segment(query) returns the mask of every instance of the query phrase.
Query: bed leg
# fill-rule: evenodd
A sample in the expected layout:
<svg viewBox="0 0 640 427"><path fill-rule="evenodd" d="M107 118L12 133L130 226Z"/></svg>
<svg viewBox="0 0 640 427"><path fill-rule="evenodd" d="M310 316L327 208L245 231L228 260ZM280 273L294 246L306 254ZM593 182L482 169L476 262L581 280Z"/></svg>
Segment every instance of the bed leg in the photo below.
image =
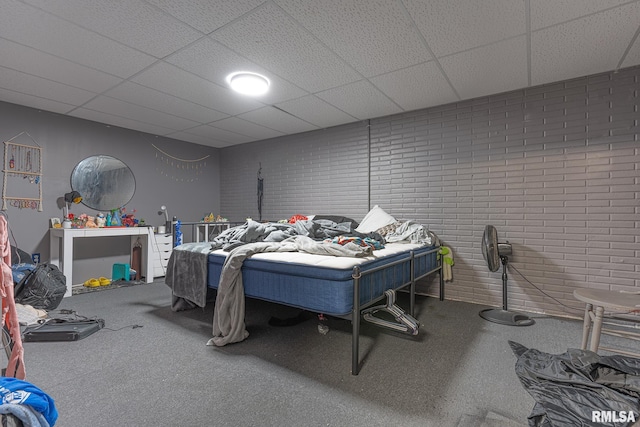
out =
<svg viewBox="0 0 640 427"><path fill-rule="evenodd" d="M410 289L410 307L409 314L413 317L415 317L415 291L416 287L415 272L415 256L413 251L411 252L410 269L410 276L411 280Z"/></svg>
<svg viewBox="0 0 640 427"><path fill-rule="evenodd" d="M439 275L439 287L440 285L439 294L439 299L440 301L444 301L445 291L445 287L443 269L442 257L440 257L440 261L439 262L440 266Z"/></svg>
<svg viewBox="0 0 640 427"><path fill-rule="evenodd" d="M351 371L352 375L358 375L359 371L359 340L360 318L360 313L354 311L353 315L352 324L352 367Z"/></svg>
<svg viewBox="0 0 640 427"><path fill-rule="evenodd" d="M352 321L352 362L351 375L358 375L359 371L359 340L360 318L361 313L360 312L359 285L360 271L356 265L352 274L353 280L353 298Z"/></svg>

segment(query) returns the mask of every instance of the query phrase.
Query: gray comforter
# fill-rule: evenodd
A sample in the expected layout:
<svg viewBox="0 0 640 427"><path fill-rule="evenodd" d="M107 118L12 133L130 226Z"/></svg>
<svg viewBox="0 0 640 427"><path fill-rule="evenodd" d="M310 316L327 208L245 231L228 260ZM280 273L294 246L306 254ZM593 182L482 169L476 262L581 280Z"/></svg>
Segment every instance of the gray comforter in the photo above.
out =
<svg viewBox="0 0 640 427"><path fill-rule="evenodd" d="M213 249L222 249L229 251L237 247L248 243L263 242L280 242L292 236L306 236L317 240L321 240L342 235L366 237L370 237L383 242L382 237L374 233L368 234L357 233L350 223L338 223L328 220L304 220L298 221L293 224L283 223L259 223L250 219L243 225L231 228L224 231L212 240L211 245Z"/></svg>

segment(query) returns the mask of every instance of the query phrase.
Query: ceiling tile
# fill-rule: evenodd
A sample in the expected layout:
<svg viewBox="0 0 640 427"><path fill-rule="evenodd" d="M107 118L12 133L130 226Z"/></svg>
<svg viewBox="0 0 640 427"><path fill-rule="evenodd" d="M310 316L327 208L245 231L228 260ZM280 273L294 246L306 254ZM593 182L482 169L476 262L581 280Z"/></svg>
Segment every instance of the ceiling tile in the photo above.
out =
<svg viewBox="0 0 640 427"><path fill-rule="evenodd" d="M254 12L213 33L213 38L238 53L257 63L262 64L264 68L276 74L309 92L314 92L357 80L358 74L312 35L298 25L279 8L269 3Z"/></svg>
<svg viewBox="0 0 640 427"><path fill-rule="evenodd" d="M602 11L606 9L624 4L629 2L629 0L582 0L578 1L572 0L532 0L530 4L531 30L537 30L546 27L564 22Z"/></svg>
<svg viewBox="0 0 640 427"><path fill-rule="evenodd" d="M361 120L369 118L373 118L400 112L403 110L395 104L367 80L363 80L358 82L318 93L317 96L346 113Z"/></svg>
<svg viewBox="0 0 640 427"><path fill-rule="evenodd" d="M106 92L105 95L127 102L143 106L151 106L156 110L179 117L188 118L196 121L200 123L207 123L228 117L227 114L163 93L132 82L126 82Z"/></svg>
<svg viewBox="0 0 640 427"><path fill-rule="evenodd" d="M627 67L635 65L640 63L640 37L638 37L628 53L622 65L623 67Z"/></svg>
<svg viewBox="0 0 640 427"><path fill-rule="evenodd" d="M11 58L11 61L7 61L4 65L8 68L21 72L31 74L45 79L94 92L101 92L120 83L122 79L84 66L72 63L64 59L24 46L0 38L0 58Z"/></svg>
<svg viewBox="0 0 640 427"><path fill-rule="evenodd" d="M432 58L407 13L394 2L386 0L327 0L323 1L309 0L277 0L276 3L333 51L363 75L367 77L384 73L424 62Z"/></svg>
<svg viewBox="0 0 640 427"><path fill-rule="evenodd" d="M90 28L94 31L113 40L147 53L158 58L162 58L187 44L198 39L202 34L171 16L140 0L117 1L113 2L101 0L69 0L61 1L39 0L23 0L28 3L84 28Z"/></svg>
<svg viewBox="0 0 640 427"><path fill-rule="evenodd" d="M139 131L155 135L159 135L163 136L173 132L175 130L160 126L141 122L124 117L112 115L107 113L91 110L83 108L79 108L68 114L71 116L76 117L97 122Z"/></svg>
<svg viewBox="0 0 640 427"><path fill-rule="evenodd" d="M0 37L7 39L97 70L125 78L129 77L152 63L155 58L92 32L40 10L20 2L14 1L3 1L0 17Z"/></svg>
<svg viewBox="0 0 640 427"><path fill-rule="evenodd" d="M631 4L531 33L531 66L532 84L535 85L612 70L616 68L624 52L638 29L638 24L640 20L640 3Z"/></svg>
<svg viewBox="0 0 640 427"><path fill-rule="evenodd" d="M272 83L268 93L258 98L260 102L271 104L304 96L306 92L285 80L250 61L217 42L208 38L203 38L194 44L167 58L166 61L223 87L227 87L226 77L233 72L244 71L256 72L265 75Z"/></svg>
<svg viewBox="0 0 640 427"><path fill-rule="evenodd" d="M302 132L317 129L317 127L285 112L269 106L238 116L244 119L287 134Z"/></svg>
<svg viewBox="0 0 640 427"><path fill-rule="evenodd" d="M227 146L234 145L229 143L213 139L205 136L197 135L182 131L172 133L165 135L168 137L201 145L218 148L222 148Z"/></svg>
<svg viewBox="0 0 640 427"><path fill-rule="evenodd" d="M324 128L355 121L357 118L349 115L315 96L311 95L300 98L280 103L275 106L291 114L319 127Z"/></svg>
<svg viewBox="0 0 640 427"><path fill-rule="evenodd" d="M468 99L490 94L494 94L526 87L528 83L527 72L526 37L522 36L446 57L440 60L442 67L459 95L463 99Z"/></svg>
<svg viewBox="0 0 640 427"><path fill-rule="evenodd" d="M375 77L370 79L373 84L406 111L444 104L459 100L449 83L435 62L429 62Z"/></svg>
<svg viewBox="0 0 640 427"><path fill-rule="evenodd" d="M284 133L247 121L237 117L230 117L228 118L211 123L211 126L239 134L251 137L253 139L266 139L284 135Z"/></svg>
<svg viewBox="0 0 640 427"><path fill-rule="evenodd" d="M212 139L223 143L232 144L237 144L252 141L254 138L232 132L209 125L202 125L190 129L184 132L203 137Z"/></svg>
<svg viewBox="0 0 640 427"><path fill-rule="evenodd" d="M148 87L177 97L185 100L189 100L198 104L230 115L234 115L259 108L265 105L247 97L240 97L230 90L210 82L167 63L159 62L133 78L132 81Z"/></svg>
<svg viewBox="0 0 640 427"><path fill-rule="evenodd" d="M6 68L0 66L0 87L13 91L56 101L68 104L79 105L93 98L96 94L88 91L52 81Z"/></svg>
<svg viewBox="0 0 640 427"><path fill-rule="evenodd" d="M255 8L264 3L266 0L235 0L231 1L227 0L146 0L147 2L156 6L180 20L202 32L207 34L236 19Z"/></svg>
<svg viewBox="0 0 640 427"><path fill-rule="evenodd" d="M502 0L483 1L471 0L432 0L428 1L420 0L402 0L411 16L419 29L425 37L434 54L438 57L478 47L521 34L525 33L526 26L524 1Z"/></svg>
<svg viewBox="0 0 640 427"><path fill-rule="evenodd" d="M75 108L73 105L60 102L18 92L11 90L0 88L0 99L4 102L12 103L28 107L64 114Z"/></svg>
<svg viewBox="0 0 640 427"><path fill-rule="evenodd" d="M201 124L194 121L167 114L154 109L133 104L104 96L99 96L82 106L83 108L101 112L115 116L124 117L133 120L155 125L161 126L175 130L182 130Z"/></svg>

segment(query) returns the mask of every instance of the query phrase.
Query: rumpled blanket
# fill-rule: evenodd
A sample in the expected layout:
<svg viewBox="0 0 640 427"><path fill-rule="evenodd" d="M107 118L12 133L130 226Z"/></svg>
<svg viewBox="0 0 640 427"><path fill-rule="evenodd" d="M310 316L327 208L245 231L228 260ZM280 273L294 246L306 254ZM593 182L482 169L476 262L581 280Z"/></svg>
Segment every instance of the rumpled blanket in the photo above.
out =
<svg viewBox="0 0 640 427"><path fill-rule="evenodd" d="M279 242L291 237L299 235L306 236L317 240L321 240L342 235L368 237L384 243L384 239L377 233L362 234L354 230L351 223L338 223L328 220L299 220L292 224L280 223L260 223L249 219L246 224L227 229L214 238L211 243L212 249L221 249L228 251L245 244L259 242Z"/></svg>
<svg viewBox="0 0 640 427"><path fill-rule="evenodd" d="M399 243L403 242L418 243L422 243L428 245L439 244L437 236L426 228L425 226L412 220L410 220L403 223L392 232L385 236L386 241L390 243L396 242Z"/></svg>
<svg viewBox="0 0 640 427"><path fill-rule="evenodd" d="M211 251L211 244L207 242L201 242L199 243L188 243L175 247L168 262L165 277L165 282L172 290L172 311L178 311L200 307L204 307L206 303L207 291L208 255Z"/></svg>
<svg viewBox="0 0 640 427"><path fill-rule="evenodd" d="M244 260L254 254L266 252L292 252L297 251L323 255L354 257L361 257L371 255L371 247L362 247L354 243L340 245L328 242L318 242L307 236L295 236L280 242L261 242L246 244L238 247L230 252L225 261L220 278L215 305L213 321L213 337L208 341L207 345L223 346L230 343L239 342L247 338L249 334L244 324L245 310L244 291L241 270Z"/></svg>

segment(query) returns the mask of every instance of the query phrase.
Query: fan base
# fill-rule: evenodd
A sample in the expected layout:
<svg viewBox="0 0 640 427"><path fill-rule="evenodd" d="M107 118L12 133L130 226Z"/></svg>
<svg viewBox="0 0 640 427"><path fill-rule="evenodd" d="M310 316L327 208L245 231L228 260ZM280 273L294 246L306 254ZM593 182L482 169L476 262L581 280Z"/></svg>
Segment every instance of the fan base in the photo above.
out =
<svg viewBox="0 0 640 427"><path fill-rule="evenodd" d="M485 320L500 324L514 326L527 326L535 324L534 320L523 314L495 308L493 309L487 309L480 311L479 315Z"/></svg>

